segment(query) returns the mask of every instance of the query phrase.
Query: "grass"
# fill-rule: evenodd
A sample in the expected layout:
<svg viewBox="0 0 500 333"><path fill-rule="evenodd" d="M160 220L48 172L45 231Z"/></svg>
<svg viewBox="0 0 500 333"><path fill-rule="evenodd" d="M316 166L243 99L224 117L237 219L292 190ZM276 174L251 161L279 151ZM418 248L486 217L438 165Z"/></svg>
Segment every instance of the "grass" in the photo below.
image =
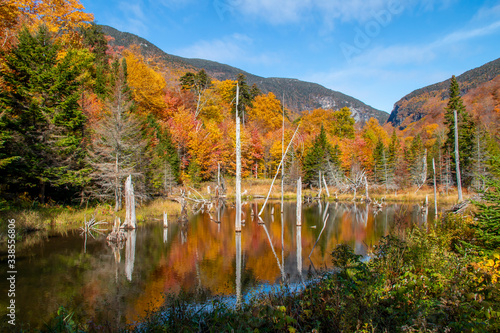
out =
<svg viewBox="0 0 500 333"><path fill-rule="evenodd" d="M111 205L107 204L98 204L94 206L86 208L77 208L70 206L54 206L40 207L32 209L5 210L0 212L0 218L4 221L11 219L15 219L17 239L22 240L29 243L41 238L46 235L48 230L53 230L62 232L82 226L85 219L88 220L95 214L96 220L108 222L108 227L111 228L115 216L119 216L123 222L125 215L124 209L116 213ZM136 208L136 214L138 223L142 223L149 219L153 218L162 219L163 212L167 212L168 216L174 216L180 214L180 206L177 202L161 199L157 199L147 204ZM1 225L0 230L0 243L7 241L7 223Z"/></svg>
<svg viewBox="0 0 500 333"><path fill-rule="evenodd" d="M427 196L430 204L434 201L434 194L432 186L425 186L417 191L417 188L410 188L403 190L392 190L386 191L383 186L370 186L369 191L370 198L379 201L383 199L387 202L401 203L408 202L424 202ZM266 197L269 191L272 181L271 179L255 179L250 178L242 180L242 185L241 185L243 197L252 198L256 198ZM326 191L322 190L322 196L327 200L332 201L336 200L345 202L353 200L353 193L342 193L337 187L329 186L330 197L326 198ZM458 202L458 195L456 189L449 190L447 195L443 188L438 188L437 198L438 204L453 204ZM284 190L284 200L296 200L296 185L285 185ZM235 182L234 178L227 179L227 186L226 197L230 200L234 200L235 194ZM281 199L281 185L278 179L274 184L269 199ZM206 190L207 186L214 188L214 183L204 183L199 185L199 191L203 196L210 197ZM305 188L302 195L316 197L320 189L315 188ZM357 192L357 200L361 199L365 194L364 188ZM465 193L464 198L465 200L476 193Z"/></svg>

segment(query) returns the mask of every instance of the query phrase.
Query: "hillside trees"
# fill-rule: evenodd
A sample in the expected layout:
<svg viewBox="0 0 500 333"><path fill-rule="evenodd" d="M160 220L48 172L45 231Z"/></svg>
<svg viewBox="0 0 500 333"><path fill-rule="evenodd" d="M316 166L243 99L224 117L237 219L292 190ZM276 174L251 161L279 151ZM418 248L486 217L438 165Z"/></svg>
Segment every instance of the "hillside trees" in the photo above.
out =
<svg viewBox="0 0 500 333"><path fill-rule="evenodd" d="M84 128L86 119L78 103L80 90L82 83L82 73L89 64L92 58L88 52L71 49L61 52L61 45L53 39L51 34L46 27L42 26L33 34L27 29L22 29L18 36L19 42L5 58L5 64L0 73L4 86L1 95L2 109L1 120L2 133L7 140L4 147L7 158L15 158L5 169L2 175L2 183L7 184L15 191L27 191L34 195L35 188L39 189L38 197L43 203L49 187L60 193L82 187L87 181L87 169L84 162L85 152L83 144Z"/></svg>
<svg viewBox="0 0 500 333"><path fill-rule="evenodd" d="M2 39L0 43L2 49L8 48L16 36L21 26L27 26L32 32L37 30L39 25L45 25L49 32L57 39L64 44L76 46L81 42L81 36L78 30L88 26L93 20L93 15L88 13L84 12L84 8L78 0L46 0L42 1L26 0L19 0L15 1L3 1L0 7L0 35Z"/></svg>

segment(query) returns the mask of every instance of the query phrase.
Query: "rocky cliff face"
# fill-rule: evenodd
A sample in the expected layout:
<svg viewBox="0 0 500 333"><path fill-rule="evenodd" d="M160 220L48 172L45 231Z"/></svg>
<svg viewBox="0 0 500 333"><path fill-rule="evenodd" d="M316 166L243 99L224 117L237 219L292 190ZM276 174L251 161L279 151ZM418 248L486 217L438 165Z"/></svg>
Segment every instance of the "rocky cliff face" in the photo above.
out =
<svg viewBox="0 0 500 333"><path fill-rule="evenodd" d="M436 106L442 107L442 102L449 98L448 91L451 77L450 79L416 90L396 102L388 120L393 126L402 130L406 128L411 124L420 120L439 111ZM488 82L493 81L500 73L500 58L479 67L468 71L457 77L461 90L463 96Z"/></svg>

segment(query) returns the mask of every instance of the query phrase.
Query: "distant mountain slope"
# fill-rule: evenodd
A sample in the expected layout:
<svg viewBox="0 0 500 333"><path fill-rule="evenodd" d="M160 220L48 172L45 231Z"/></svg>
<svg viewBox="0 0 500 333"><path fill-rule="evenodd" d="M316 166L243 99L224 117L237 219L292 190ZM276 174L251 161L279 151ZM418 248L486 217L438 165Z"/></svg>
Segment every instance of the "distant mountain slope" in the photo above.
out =
<svg viewBox="0 0 500 333"><path fill-rule="evenodd" d="M168 54L163 51L145 39L129 33L119 31L111 27L102 25L103 33L114 38L110 45L128 47L133 44L140 45L144 55L153 56L165 62L167 66L172 66L190 71L196 71L203 68L210 76L219 80L234 79L240 73L246 75L248 85L256 84L264 93L273 92L280 100L284 94L286 107L298 112L317 108L332 109L336 110L346 106L350 108L354 119L358 122L367 120L371 117L378 119L381 124L385 123L389 116L386 112L375 109L352 97L324 87L318 84L287 78L268 78L260 77L231 66L203 59L190 59Z"/></svg>
<svg viewBox="0 0 500 333"><path fill-rule="evenodd" d="M411 124L427 116L437 117L436 112L444 112L444 110L436 110L436 105L440 104L449 97L448 92L451 77L450 79L416 90L396 102L388 120L394 127L398 127L402 130L406 128ZM479 67L468 71L457 77L461 90L462 95L466 95L467 93L484 84L495 79L500 73L500 58Z"/></svg>

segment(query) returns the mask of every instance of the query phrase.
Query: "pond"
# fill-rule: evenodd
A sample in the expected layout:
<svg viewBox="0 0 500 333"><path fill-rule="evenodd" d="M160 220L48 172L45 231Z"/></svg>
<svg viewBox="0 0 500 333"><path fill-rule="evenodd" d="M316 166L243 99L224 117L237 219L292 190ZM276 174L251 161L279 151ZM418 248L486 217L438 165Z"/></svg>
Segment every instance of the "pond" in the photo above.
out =
<svg viewBox="0 0 500 333"><path fill-rule="evenodd" d="M121 248L108 245L104 235L85 242L78 229L61 234L50 234L47 239L26 249L20 247L16 254L16 322L27 324L32 328L39 328L50 319L61 305L74 312L76 317L116 327L132 323L162 304L164 293L178 293L182 290L195 293L200 290L211 295L242 295L260 288L285 281L291 283L303 281L319 270L332 268L330 254L337 244L346 243L352 246L357 254L366 255L382 236L387 235L396 224L403 226L413 223L421 225L434 219L433 208L426 214L419 205L388 204L379 211L367 204L339 203L315 203L304 206L302 212L302 226L296 226L296 203L284 203L284 224L281 224L280 202L269 202L262 215L263 225L256 217L263 202L254 202L243 205L244 221L241 234L234 231L235 210L229 204L216 211L191 215L186 224L172 221L166 230L159 219L149 221L128 234L128 238ZM0 280L3 296L8 290L6 270L2 269ZM6 319L7 297L1 297L0 315ZM1 266L7 267L7 253L1 253Z"/></svg>

